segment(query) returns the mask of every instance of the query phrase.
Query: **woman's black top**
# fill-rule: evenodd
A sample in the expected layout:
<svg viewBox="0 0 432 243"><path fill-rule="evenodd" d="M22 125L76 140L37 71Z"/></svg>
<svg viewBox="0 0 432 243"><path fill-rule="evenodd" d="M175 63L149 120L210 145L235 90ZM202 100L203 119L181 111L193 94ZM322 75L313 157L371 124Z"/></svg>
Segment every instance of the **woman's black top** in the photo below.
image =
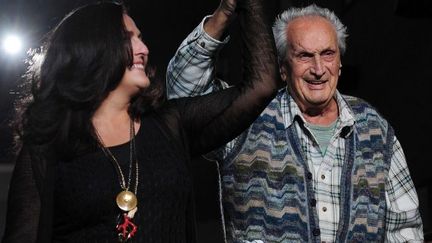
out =
<svg viewBox="0 0 432 243"><path fill-rule="evenodd" d="M188 165L189 158L170 136L164 132L165 128L152 116L144 116L135 139L137 158L139 162L139 179L137 195L138 201L138 210L132 221L139 227L137 232L130 242L190 242L185 240L191 237L189 230L193 229L192 212L192 181ZM54 242L96 242L114 242L117 238L117 232L115 228L121 211L117 206L115 200L116 196L121 190L119 179L116 170L105 154L100 149L95 152L77 158L70 162L58 163L55 176L54 201L53 236ZM109 148L121 166L127 184L129 167L129 142ZM135 175L133 174L131 180L132 184L130 190L134 190Z"/></svg>
<svg viewBox="0 0 432 243"><path fill-rule="evenodd" d="M136 150L139 163L138 210L133 220L138 226L138 232L131 242L159 242L168 243L195 242L195 224L191 176L189 166L192 157L206 153L222 145L236 137L251 124L276 94L280 81L273 39L270 28L262 15L261 0L248 0L239 13L243 43L246 50L243 54L244 66L244 81L235 87L201 97L185 98L166 102L160 109L147 113L141 117L141 124L136 136ZM117 173L109 160L98 147L88 153L76 157L70 161L62 161L53 156L41 153L38 146L27 146L24 142L23 148L18 157L12 178L9 191L7 223L3 242L116 242L117 236L115 228L120 211L115 202L115 197L121 190ZM118 159L126 178L128 174L129 152L129 142L109 148Z"/></svg>

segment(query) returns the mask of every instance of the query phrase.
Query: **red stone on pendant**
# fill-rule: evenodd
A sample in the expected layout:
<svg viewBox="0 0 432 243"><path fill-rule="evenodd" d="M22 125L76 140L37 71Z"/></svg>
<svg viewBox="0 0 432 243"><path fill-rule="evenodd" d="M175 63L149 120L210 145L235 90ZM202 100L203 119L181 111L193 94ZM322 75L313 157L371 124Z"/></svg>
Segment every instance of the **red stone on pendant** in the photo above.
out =
<svg viewBox="0 0 432 243"><path fill-rule="evenodd" d="M124 213L122 222L117 225L116 228L119 233L119 236L125 241L133 237L135 234L137 230L137 226L130 220L132 219L128 217L127 213Z"/></svg>

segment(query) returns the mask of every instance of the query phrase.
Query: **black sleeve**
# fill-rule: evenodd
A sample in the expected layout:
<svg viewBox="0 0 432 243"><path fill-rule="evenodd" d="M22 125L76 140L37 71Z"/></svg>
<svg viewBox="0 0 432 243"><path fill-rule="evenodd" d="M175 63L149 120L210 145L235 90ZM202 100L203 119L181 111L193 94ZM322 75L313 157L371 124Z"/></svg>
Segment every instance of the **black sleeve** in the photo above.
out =
<svg viewBox="0 0 432 243"><path fill-rule="evenodd" d="M236 137L252 123L274 97L282 83L280 78L275 46L271 28L267 22L262 4L265 0L241 0L238 4L241 32L243 68L243 80L235 87L208 95L198 97L181 99L176 101L179 113L180 121L186 134L189 147L192 155L196 155L206 153L226 143Z"/></svg>
<svg viewBox="0 0 432 243"><path fill-rule="evenodd" d="M4 243L27 242L36 242L40 209L40 199L32 169L30 152L27 149L23 148L20 152L17 159L10 183L8 198L6 224L4 235L2 241Z"/></svg>

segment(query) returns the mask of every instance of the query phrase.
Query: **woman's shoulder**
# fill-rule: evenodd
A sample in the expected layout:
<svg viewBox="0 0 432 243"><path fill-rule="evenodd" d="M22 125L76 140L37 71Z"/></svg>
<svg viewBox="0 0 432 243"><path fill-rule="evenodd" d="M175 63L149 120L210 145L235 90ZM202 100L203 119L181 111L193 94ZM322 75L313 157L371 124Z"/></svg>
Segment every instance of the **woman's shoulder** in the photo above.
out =
<svg viewBox="0 0 432 243"><path fill-rule="evenodd" d="M150 131L147 129L159 129L164 132L175 133L180 129L180 117L178 109L178 105L176 101L172 100L164 102L164 104L157 108L147 112L141 115L141 125L146 131Z"/></svg>

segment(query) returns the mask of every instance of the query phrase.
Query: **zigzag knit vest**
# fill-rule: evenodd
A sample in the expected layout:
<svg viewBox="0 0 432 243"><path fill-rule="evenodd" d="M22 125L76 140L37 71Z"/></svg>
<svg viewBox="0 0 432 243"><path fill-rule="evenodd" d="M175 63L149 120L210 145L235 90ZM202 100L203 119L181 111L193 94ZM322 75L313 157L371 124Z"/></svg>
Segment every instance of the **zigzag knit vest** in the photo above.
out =
<svg viewBox="0 0 432 243"><path fill-rule="evenodd" d="M223 170L223 178L224 202L227 234L228 242L242 242L241 240L261 239L265 242L320 242L317 211L313 203L314 195L310 173L302 152L299 138L293 125L285 130L280 107L280 99L283 94L279 94L250 128L240 139L234 151L241 151L226 158ZM386 204L385 197L385 179L388 174L394 134L392 129L376 111L366 103L354 97L344 96L355 115L354 129L345 140L346 150L341 179L340 218L336 242L379 242L383 240L384 233Z"/></svg>

